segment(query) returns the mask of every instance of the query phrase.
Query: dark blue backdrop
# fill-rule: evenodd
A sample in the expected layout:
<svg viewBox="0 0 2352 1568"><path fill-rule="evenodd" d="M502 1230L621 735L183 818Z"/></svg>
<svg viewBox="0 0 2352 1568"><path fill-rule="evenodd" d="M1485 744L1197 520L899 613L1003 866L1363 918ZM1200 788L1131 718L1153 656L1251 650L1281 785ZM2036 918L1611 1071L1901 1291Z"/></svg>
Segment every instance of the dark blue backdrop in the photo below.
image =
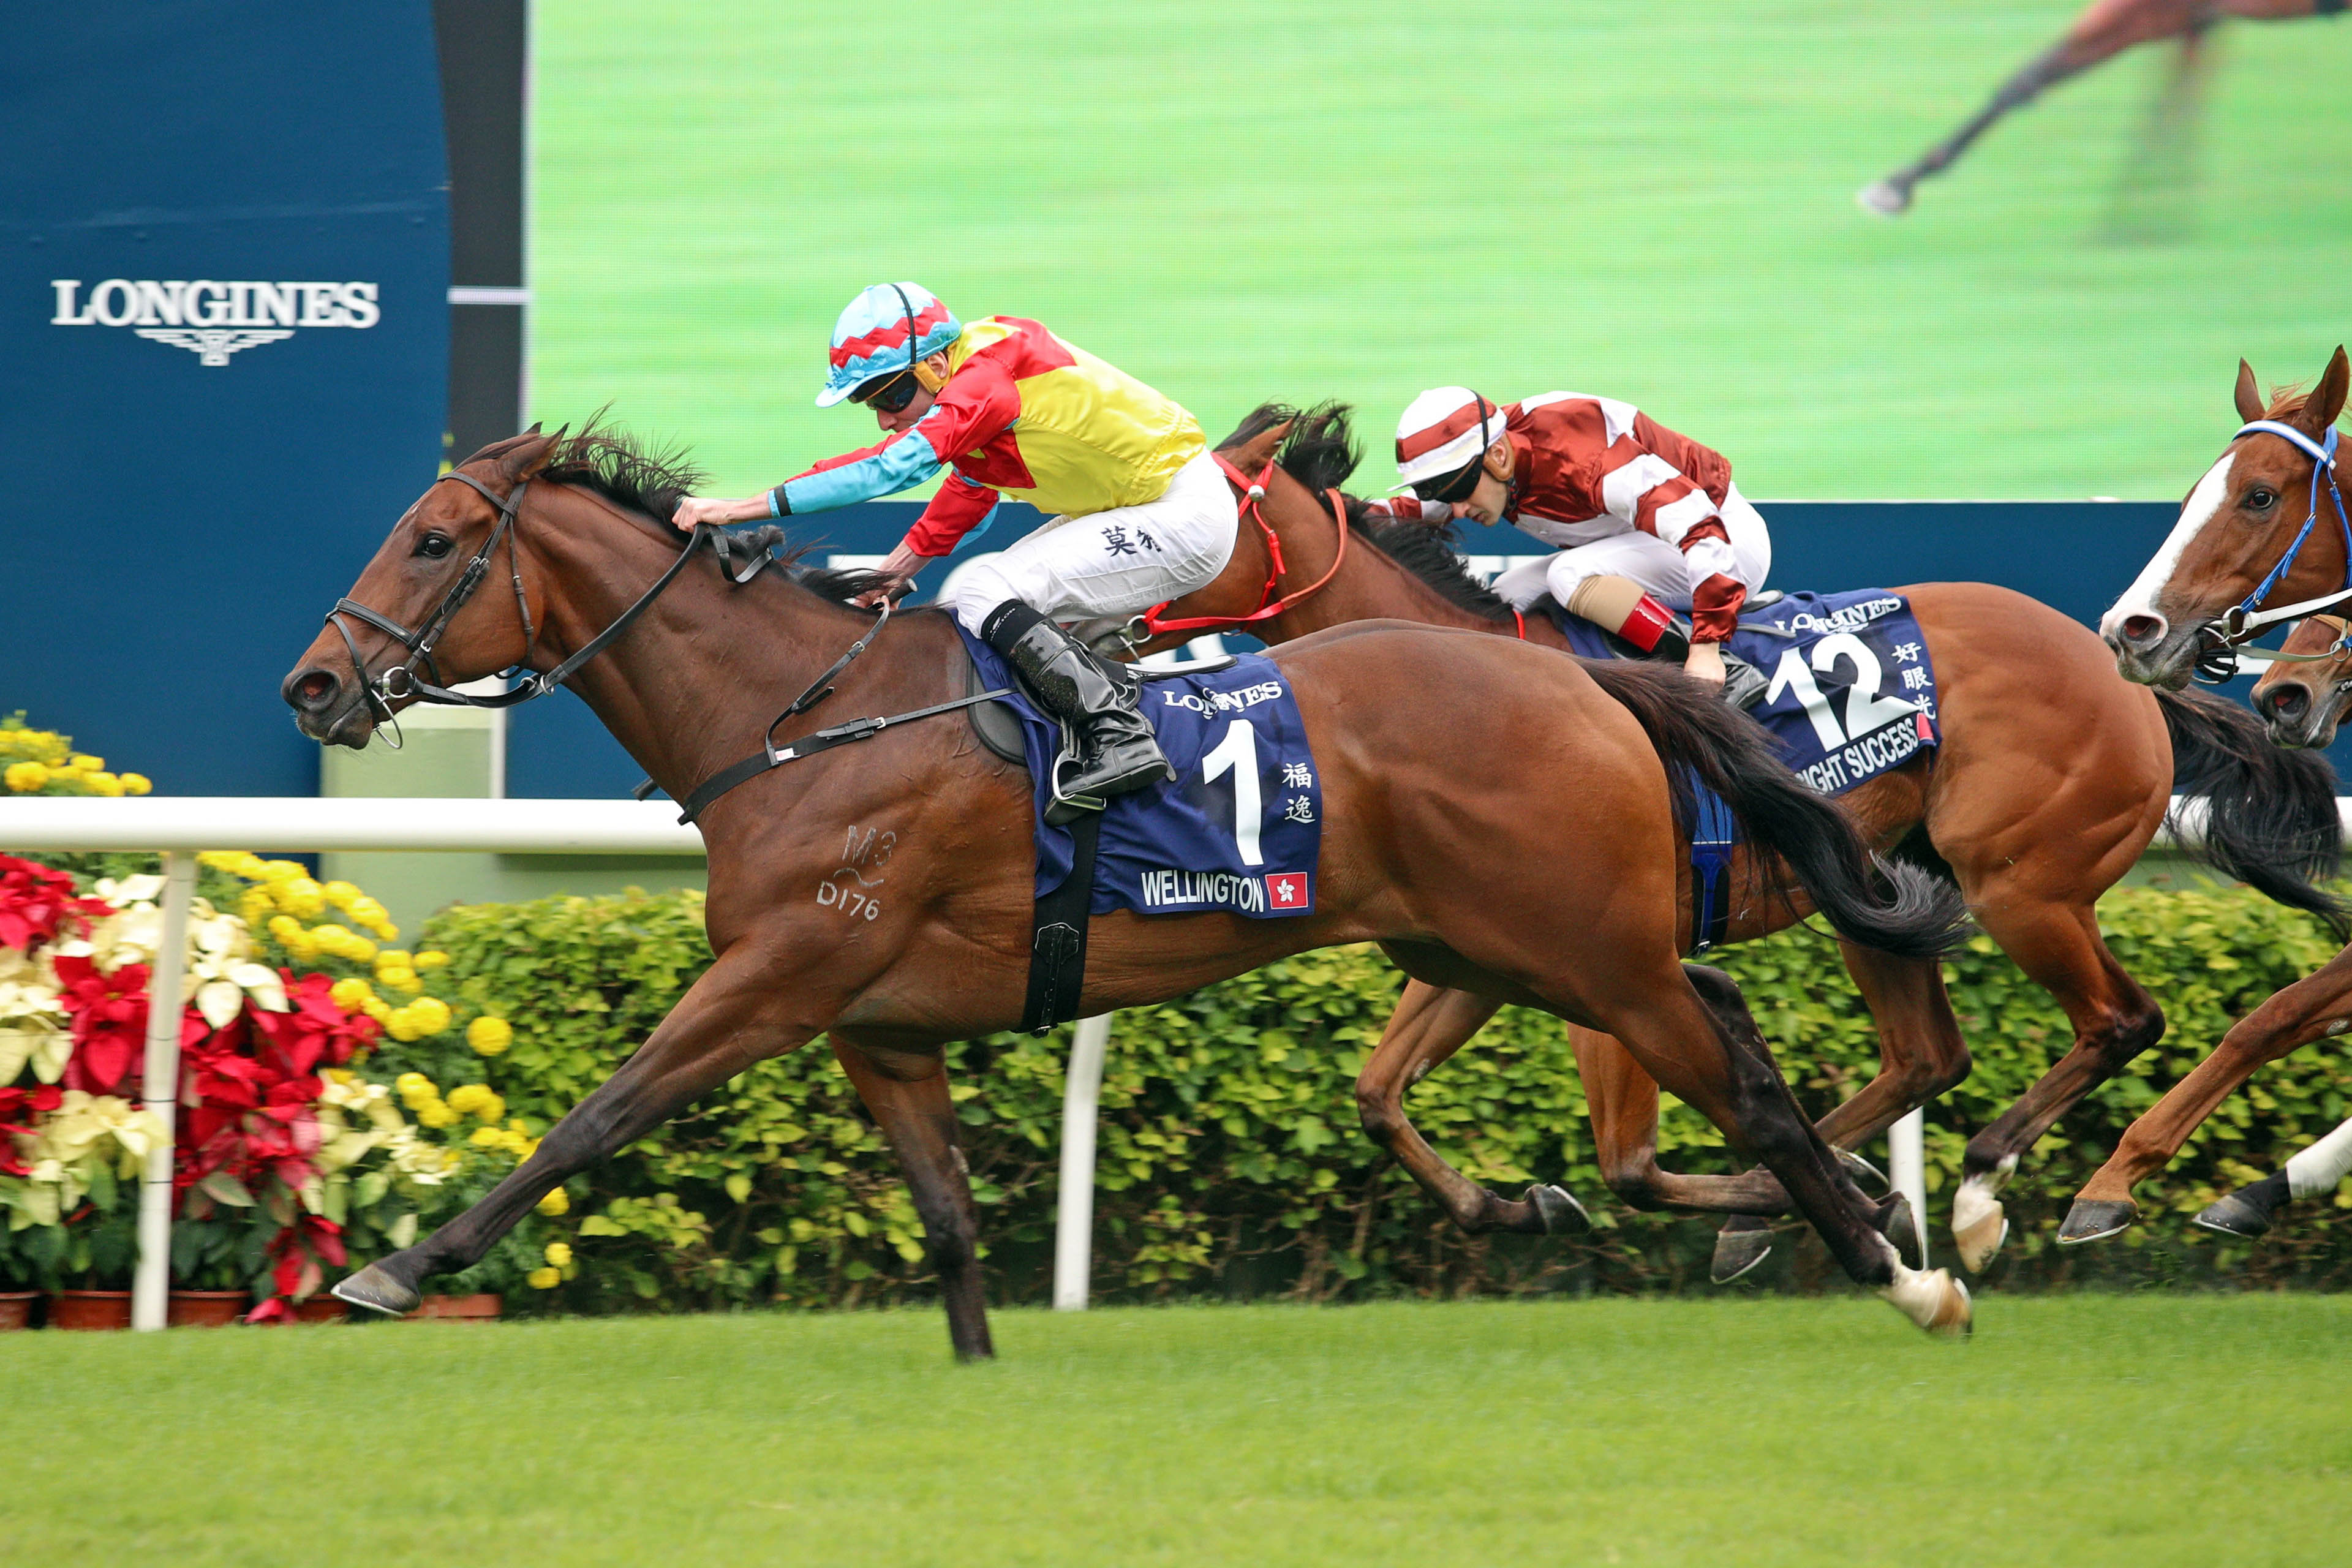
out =
<svg viewBox="0 0 2352 1568"><path fill-rule="evenodd" d="M1764 504L1774 539L1773 585L1826 590L1945 580L1999 582L2041 599L2091 625L2157 549L2178 514L2176 502L1782 502ZM520 796L618 795L635 783L639 773L580 701L562 697L516 710L509 752L509 790ZM877 503L794 521L796 537L824 541L817 558L836 552L880 555L897 542L919 508L914 503ZM1473 553L1503 554L1541 551L1545 546L1512 528L1468 529L1463 548ZM1006 542L1039 521L1027 507L1006 507L981 548ZM2336 766L2352 765L2352 742L2347 742ZM924 581L944 575L944 566L934 566ZM2233 687L2242 697L2250 681Z"/></svg>
<svg viewBox="0 0 2352 1568"><path fill-rule="evenodd" d="M436 471L446 395L448 233L443 133L430 9L425 0L324 8L295 0L110 0L106 5L11 6L0 32L0 470L9 475L6 565L13 609L0 619L0 700L177 794L314 794L318 750L295 732L274 689L388 527ZM288 334L223 352L253 329ZM188 282L220 283L189 301Z"/></svg>

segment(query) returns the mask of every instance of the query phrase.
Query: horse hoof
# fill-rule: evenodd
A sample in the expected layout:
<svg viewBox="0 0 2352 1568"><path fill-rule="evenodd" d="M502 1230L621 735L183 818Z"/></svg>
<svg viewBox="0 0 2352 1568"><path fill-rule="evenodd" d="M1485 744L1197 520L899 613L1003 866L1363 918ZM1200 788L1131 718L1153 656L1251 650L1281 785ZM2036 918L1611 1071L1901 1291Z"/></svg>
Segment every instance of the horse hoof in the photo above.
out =
<svg viewBox="0 0 2352 1568"><path fill-rule="evenodd" d="M1879 1294L1919 1328L1938 1337L1965 1338L1972 1332L1973 1314L1972 1300L1965 1285L1954 1279L1948 1269L1914 1270L1898 1264L1895 1269L1895 1282L1882 1289Z"/></svg>
<svg viewBox="0 0 2352 1568"><path fill-rule="evenodd" d="M1849 1177L1879 1197L1885 1195L1891 1188L1889 1178L1870 1161L1848 1150L1832 1149L1832 1152Z"/></svg>
<svg viewBox="0 0 2352 1568"><path fill-rule="evenodd" d="M2223 1196L2195 1216L2194 1223L2201 1228L2242 1238L2252 1239L2264 1236L2271 1227L2269 1214L2240 1198L2235 1193Z"/></svg>
<svg viewBox="0 0 2352 1568"><path fill-rule="evenodd" d="M1582 1234L1592 1228L1590 1215L1578 1201L1562 1187L1549 1184L1530 1186L1523 1199L1534 1207L1542 1223L1543 1232L1549 1235Z"/></svg>
<svg viewBox="0 0 2352 1568"><path fill-rule="evenodd" d="M1962 1264L1970 1273L1982 1274L2007 1240L2010 1228L2002 1205L1993 1196L1993 1186L1979 1176L1964 1181L1955 1197L1951 1225L1953 1238Z"/></svg>
<svg viewBox="0 0 2352 1568"><path fill-rule="evenodd" d="M1856 193L1856 204L1864 210L1878 216L1889 217L1900 216L1913 204L1910 191L1890 180L1882 179L1864 187Z"/></svg>
<svg viewBox="0 0 2352 1568"><path fill-rule="evenodd" d="M331 1293L346 1303L398 1317L416 1310L422 1300L418 1291L399 1282L377 1264L372 1264L336 1284Z"/></svg>
<svg viewBox="0 0 2352 1568"><path fill-rule="evenodd" d="M2129 1201L2086 1200L2078 1198L2072 1206L2056 1237L2060 1245L2080 1245L2113 1237L2129 1227L2136 1218L2136 1205Z"/></svg>
<svg viewBox="0 0 2352 1568"><path fill-rule="evenodd" d="M1916 1219L1907 1197L1896 1193L1887 1202L1878 1229L1906 1261L1925 1266L1924 1249Z"/></svg>
<svg viewBox="0 0 2352 1568"><path fill-rule="evenodd" d="M1750 1230L1720 1230L1717 1236L1709 1279L1716 1286L1727 1285L1748 1274L1769 1256L1773 1247L1773 1234L1768 1227Z"/></svg>

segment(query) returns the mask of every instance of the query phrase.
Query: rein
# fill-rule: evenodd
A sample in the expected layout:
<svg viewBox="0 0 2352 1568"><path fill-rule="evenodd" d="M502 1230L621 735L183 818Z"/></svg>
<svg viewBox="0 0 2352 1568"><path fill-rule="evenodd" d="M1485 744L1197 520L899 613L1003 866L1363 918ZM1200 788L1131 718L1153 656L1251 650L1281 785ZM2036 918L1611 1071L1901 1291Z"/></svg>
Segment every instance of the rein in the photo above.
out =
<svg viewBox="0 0 2352 1568"><path fill-rule="evenodd" d="M2312 458L2313 465L2306 519L2275 565L2241 603L2198 629L2202 646L2192 672L2206 684L2221 684L2236 674L2237 651L2273 626L2333 608L2352 598L2352 512L2347 512L2335 474L2338 433L2332 426L2319 442L2292 426L2268 419L2248 422L2233 436L2232 442L2252 434L2271 434L2286 440ZM2262 608L2269 594L2290 572L2319 521L2319 489L2323 477L2345 542L2344 585L2333 593L2268 610ZM2332 653L2318 655L2265 654L2268 658L2294 662L2333 657ZM2339 634L2338 649L2346 639Z"/></svg>
<svg viewBox="0 0 2352 1568"><path fill-rule="evenodd" d="M1146 611L1139 618L1143 641L1171 633L1241 629L1280 616L1313 596L1331 582L1346 560L1349 531L1346 521L1343 501L1336 489L1325 491L1325 500L1331 510L1338 536L1334 563L1323 576L1307 587L1286 595L1278 593L1286 569L1278 534L1264 516L1262 506L1266 486L1278 465L1271 459L1255 479L1248 478L1221 453L1211 453L1230 481L1243 494L1239 511L1257 525L1269 555L1269 572L1256 608L1241 616L1196 616L1170 619L1163 616L1174 601L1164 602Z"/></svg>

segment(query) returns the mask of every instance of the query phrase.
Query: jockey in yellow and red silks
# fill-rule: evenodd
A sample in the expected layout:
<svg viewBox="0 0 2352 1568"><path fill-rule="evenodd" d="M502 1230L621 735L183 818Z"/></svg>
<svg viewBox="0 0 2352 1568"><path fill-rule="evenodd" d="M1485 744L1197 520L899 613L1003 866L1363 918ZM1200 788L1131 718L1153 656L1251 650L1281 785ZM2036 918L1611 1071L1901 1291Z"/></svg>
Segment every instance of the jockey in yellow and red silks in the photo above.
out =
<svg viewBox="0 0 2352 1568"><path fill-rule="evenodd" d="M966 628L1005 656L1044 703L1081 735L1080 764L1057 793L1098 797L1138 788L1169 774L1127 669L1095 659L1053 619L1129 615L1205 586L1230 560L1239 522L1235 500L1194 418L1178 404L1025 318L991 317L965 325L924 288L899 282L863 289L836 322L821 406L850 400L873 409L886 437L877 445L825 460L759 497L738 500L688 499L675 513L677 526L740 522L829 510L898 492L949 470L943 486L880 569L896 589L990 522L1001 495L1013 495L1055 516L1047 525L959 573L947 604Z"/></svg>

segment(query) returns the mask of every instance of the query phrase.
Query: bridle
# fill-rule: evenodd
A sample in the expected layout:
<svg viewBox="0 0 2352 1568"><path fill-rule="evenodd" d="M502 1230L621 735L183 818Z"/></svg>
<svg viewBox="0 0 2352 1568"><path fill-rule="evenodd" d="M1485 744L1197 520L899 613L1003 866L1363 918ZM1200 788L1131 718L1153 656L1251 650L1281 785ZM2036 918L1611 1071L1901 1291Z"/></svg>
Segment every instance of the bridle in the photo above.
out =
<svg viewBox="0 0 2352 1568"><path fill-rule="evenodd" d="M1335 558L1329 569L1313 584L1286 595L1280 591L1286 567L1278 534L1264 515L1262 502L1279 461L1271 459L1253 479L1219 452L1211 454L1242 497L1238 510L1259 529L1268 555L1268 573L1256 607L1244 616L1168 618L1165 615L1174 601L1156 605L1129 624L1126 634L1133 646L1171 633L1239 630L1269 620L1298 606L1328 586L1345 563L1349 533L1342 498L1337 489L1328 489L1322 499L1331 510L1337 534Z"/></svg>
<svg viewBox="0 0 2352 1568"><path fill-rule="evenodd" d="M394 736L386 742L399 748L393 700L412 700L432 704L504 710L549 694L619 637L679 575L708 536L723 560L728 551L718 530L698 524L675 563L610 625L561 663L542 673L523 668L536 645L537 631L520 576L517 517L530 479L519 480L504 499L471 475L456 469L434 480L460 482L479 492L497 512L497 523L429 616L415 630L345 595L324 618L342 638L364 695L382 721L394 724ZM521 658L496 674L499 679L520 679L520 683L499 692L476 695L442 685L434 649L450 624L482 584L501 542L508 546L510 577L526 643ZM373 679L344 619L347 615L392 637L404 649L404 658ZM740 574L727 573L737 586L748 582L772 560L772 547L760 547ZM417 677L419 663L432 674L430 681Z"/></svg>
<svg viewBox="0 0 2352 1568"><path fill-rule="evenodd" d="M2200 649L2192 672L2200 681L2221 685L2236 675L2238 650L2273 626L2332 609L2352 598L2352 519L2339 490L2335 473L2338 432L2331 426L2319 441L2292 426L2264 418L2241 426L2231 442L2254 434L2270 434L2286 440L2311 458L2313 465L2306 518L2278 562L2243 600L2199 629ZM2319 489L2323 477L2345 543L2344 584L2335 592L2272 609L2262 608L2270 593L2291 571L2319 520ZM2333 657L2335 651L2308 655L2265 653L2265 658L2290 662L2311 661ZM2344 647L2345 638L2339 634L2336 649Z"/></svg>

